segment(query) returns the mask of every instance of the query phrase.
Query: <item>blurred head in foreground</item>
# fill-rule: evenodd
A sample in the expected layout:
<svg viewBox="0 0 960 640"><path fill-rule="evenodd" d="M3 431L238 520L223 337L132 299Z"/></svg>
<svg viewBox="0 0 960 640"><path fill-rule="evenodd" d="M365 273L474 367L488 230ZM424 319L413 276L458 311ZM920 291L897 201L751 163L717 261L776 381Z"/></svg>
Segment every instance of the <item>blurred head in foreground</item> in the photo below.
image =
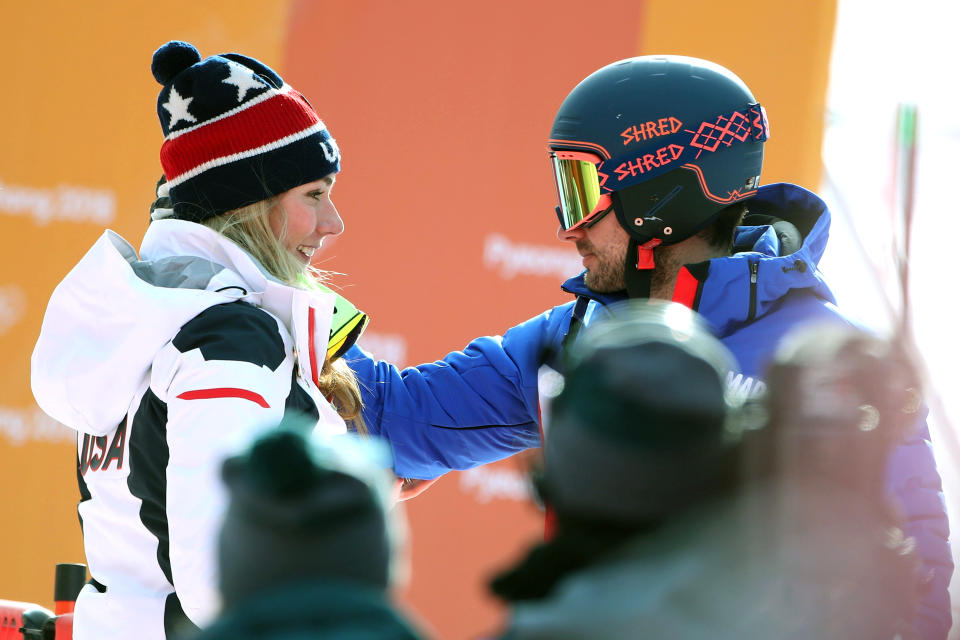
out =
<svg viewBox="0 0 960 640"><path fill-rule="evenodd" d="M207 630L205 638L288 637L292 632L336 636L342 632L351 637L416 638L417 634L389 602L388 588L404 579L406 525L400 505L393 505L389 452L380 442L350 434L330 437L311 435L301 419L285 419L278 427L259 436L247 450L226 460L221 471L231 497L219 541L220 586L225 610L217 624Z"/></svg>
<svg viewBox="0 0 960 640"><path fill-rule="evenodd" d="M712 334L697 314L678 304L648 300L631 302L615 309L610 320L594 323L573 347L563 388L552 402L550 429L545 439L544 470L538 487L545 501L555 508L560 525L587 522L622 527L645 525L696 502L727 485L740 428L732 419L735 400L725 393L726 375L736 367L733 356Z"/></svg>

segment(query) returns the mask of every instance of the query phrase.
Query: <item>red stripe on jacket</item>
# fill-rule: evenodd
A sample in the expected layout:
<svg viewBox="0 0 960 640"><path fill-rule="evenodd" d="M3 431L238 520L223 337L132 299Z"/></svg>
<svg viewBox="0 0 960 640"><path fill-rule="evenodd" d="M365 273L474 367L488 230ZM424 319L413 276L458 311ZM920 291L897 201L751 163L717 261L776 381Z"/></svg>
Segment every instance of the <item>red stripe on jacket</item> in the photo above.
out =
<svg viewBox="0 0 960 640"><path fill-rule="evenodd" d="M685 266L678 271L673 297L673 301L689 308L693 309L698 289L700 283Z"/></svg>
<svg viewBox="0 0 960 640"><path fill-rule="evenodd" d="M252 401L264 408L270 408L270 406L264 398L259 394L248 390L236 388L213 388L209 389L202 389L184 392L176 397L185 400L211 399L218 398L238 398Z"/></svg>

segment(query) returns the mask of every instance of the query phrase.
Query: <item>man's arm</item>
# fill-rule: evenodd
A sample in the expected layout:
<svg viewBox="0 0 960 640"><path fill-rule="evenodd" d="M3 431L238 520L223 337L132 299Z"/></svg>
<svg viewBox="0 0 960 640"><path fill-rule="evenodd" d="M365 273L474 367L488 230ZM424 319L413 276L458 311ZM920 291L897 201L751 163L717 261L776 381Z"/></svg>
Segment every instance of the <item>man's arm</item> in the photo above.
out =
<svg viewBox="0 0 960 640"><path fill-rule="evenodd" d="M450 353L441 360L401 370L389 363L377 361L359 347L352 348L344 358L358 376L363 395L365 420L371 432L388 440L393 450L397 476L430 479L454 469L466 469L504 458L527 448L539 446L539 409L537 389L537 374L543 347L558 344L568 324L572 307L571 303L553 309L508 330L503 337L481 337L470 342L463 350Z"/></svg>

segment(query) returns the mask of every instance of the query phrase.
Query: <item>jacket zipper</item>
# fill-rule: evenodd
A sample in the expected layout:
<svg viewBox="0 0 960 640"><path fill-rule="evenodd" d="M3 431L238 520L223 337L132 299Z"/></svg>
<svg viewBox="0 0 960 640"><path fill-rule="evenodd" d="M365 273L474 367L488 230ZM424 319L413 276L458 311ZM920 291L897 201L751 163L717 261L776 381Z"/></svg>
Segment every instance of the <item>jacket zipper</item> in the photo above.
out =
<svg viewBox="0 0 960 640"><path fill-rule="evenodd" d="M747 323L755 320L757 299L757 285L758 279L759 261L752 261L749 263L750 277L749 308Z"/></svg>

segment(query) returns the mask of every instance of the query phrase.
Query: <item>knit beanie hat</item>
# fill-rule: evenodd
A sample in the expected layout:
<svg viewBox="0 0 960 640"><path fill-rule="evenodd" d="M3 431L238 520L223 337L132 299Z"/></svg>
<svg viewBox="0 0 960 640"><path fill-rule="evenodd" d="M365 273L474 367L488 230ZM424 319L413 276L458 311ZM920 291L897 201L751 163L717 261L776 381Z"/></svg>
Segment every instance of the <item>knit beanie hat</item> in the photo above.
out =
<svg viewBox="0 0 960 640"><path fill-rule="evenodd" d="M231 497L219 539L220 586L227 606L263 589L311 579L349 581L386 590L391 581L391 562L397 538L390 510L390 455L380 443L348 434L324 438L309 436L300 421L287 419L278 427L257 438L249 450L226 460L221 471Z"/></svg>
<svg viewBox="0 0 960 640"><path fill-rule="evenodd" d="M632 301L610 319L593 322L579 337L561 390L551 404L549 427L545 437L544 468L538 486L544 500L555 509L559 520L603 522L619 526L634 526L656 521L714 491L719 477L727 471L736 435L730 420L735 404L725 391L727 374L734 369L735 360L693 312L679 304Z"/></svg>
<svg viewBox="0 0 960 640"><path fill-rule="evenodd" d="M157 49L153 56L152 71L155 78L163 87L157 100L157 111L165 138L160 155L166 182L157 193L161 196L170 195L173 217L197 222L283 193L294 187L317 180L340 170L340 153L336 143L309 102L269 67L255 59L234 53L211 56L204 60L192 44L172 40Z"/></svg>

